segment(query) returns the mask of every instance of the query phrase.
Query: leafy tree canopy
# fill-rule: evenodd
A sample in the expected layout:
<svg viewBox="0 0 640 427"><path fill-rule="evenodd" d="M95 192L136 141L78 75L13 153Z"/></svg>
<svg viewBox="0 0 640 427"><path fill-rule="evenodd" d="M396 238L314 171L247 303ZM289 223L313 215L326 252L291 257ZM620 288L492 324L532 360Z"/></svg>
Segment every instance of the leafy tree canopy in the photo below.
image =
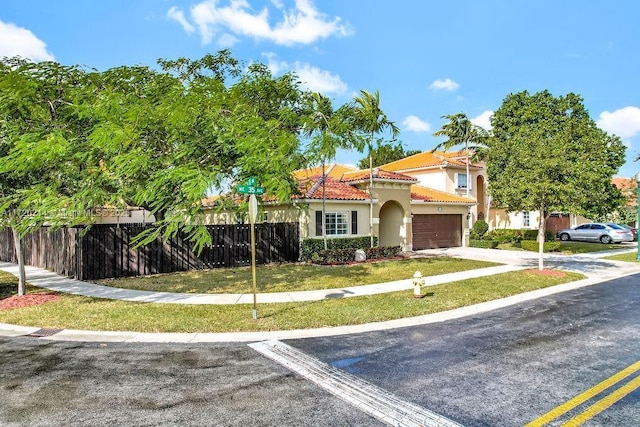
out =
<svg viewBox="0 0 640 427"><path fill-rule="evenodd" d="M571 93L565 96L554 97L547 90L531 95L526 90L506 97L492 118L493 136L487 139L486 163L491 196L510 212L538 210L544 215L556 211L580 214L588 217L606 213L617 208L622 200L619 192L611 183L611 178L624 163L625 148L619 137L602 131L589 116L580 96Z"/></svg>
<svg viewBox="0 0 640 427"><path fill-rule="evenodd" d="M92 220L83 213L104 204L142 206L153 212L159 220L154 230L144 238L148 240L160 235L167 237L182 228L191 233L200 246L208 244L208 236L200 222L203 207L201 201L208 191L255 175L268 192L281 200L288 200L297 190L290 172L322 158L322 152L305 151L303 134L310 120L310 94L301 89L295 74L273 76L264 64L256 63L247 66L234 59L227 50L198 59L159 60L160 70L144 66L121 66L101 72L50 62L33 63L17 59L2 59L0 64L0 216L5 219L19 208L32 211L27 215L13 218L23 233L45 223L63 225Z"/></svg>
<svg viewBox="0 0 640 427"><path fill-rule="evenodd" d="M553 212L569 212L590 217L607 213L617 208L622 202L622 194L611 184L611 179L624 162L625 148L618 136L610 135L598 128L583 105L581 97L571 93L565 96L554 97L547 90L531 95L526 91L508 95L491 119L494 134L487 139L484 154L486 162L490 193L497 204L512 212L521 211L537 211L539 215L538 231L539 253L539 269L543 270L543 254L546 218Z"/></svg>
<svg viewBox="0 0 640 427"><path fill-rule="evenodd" d="M371 152L373 167L380 166L412 155L421 153L420 150L405 150L403 144L399 141L394 144L393 141L389 142L384 142L383 139L379 138ZM360 159L357 165L360 169L369 169L369 157L364 158Z"/></svg>

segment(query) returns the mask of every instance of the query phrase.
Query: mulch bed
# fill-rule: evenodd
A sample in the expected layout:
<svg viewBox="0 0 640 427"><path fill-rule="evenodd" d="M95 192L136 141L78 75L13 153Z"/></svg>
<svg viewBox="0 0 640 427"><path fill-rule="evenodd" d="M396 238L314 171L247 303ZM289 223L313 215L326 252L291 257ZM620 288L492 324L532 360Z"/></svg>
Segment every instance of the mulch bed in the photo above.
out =
<svg viewBox="0 0 640 427"><path fill-rule="evenodd" d="M0 310L5 310L17 308L20 308L43 304L56 301L60 299L60 295L54 294L28 294L21 296L13 296L0 300Z"/></svg>
<svg viewBox="0 0 640 427"><path fill-rule="evenodd" d="M561 271L550 269L545 269L541 270L537 269L529 269L524 271L528 272L526 273L548 276L561 277L565 277L566 273Z"/></svg>

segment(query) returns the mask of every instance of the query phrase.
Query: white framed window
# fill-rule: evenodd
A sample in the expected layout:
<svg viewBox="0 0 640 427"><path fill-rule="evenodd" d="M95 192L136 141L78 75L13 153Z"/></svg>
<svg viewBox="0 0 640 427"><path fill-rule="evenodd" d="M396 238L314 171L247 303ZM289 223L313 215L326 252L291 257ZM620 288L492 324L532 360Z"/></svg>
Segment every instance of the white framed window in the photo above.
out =
<svg viewBox="0 0 640 427"><path fill-rule="evenodd" d="M349 223L348 212L326 212L325 216L326 232L327 236L344 235L349 234Z"/></svg>
<svg viewBox="0 0 640 427"><path fill-rule="evenodd" d="M455 187L458 189L466 189L468 185L469 190L470 189L472 188L471 184L466 173L455 173L455 178L454 176L455 183Z"/></svg>
<svg viewBox="0 0 640 427"><path fill-rule="evenodd" d="M522 223L524 228L526 228L530 227L530 212L523 212L522 215Z"/></svg>

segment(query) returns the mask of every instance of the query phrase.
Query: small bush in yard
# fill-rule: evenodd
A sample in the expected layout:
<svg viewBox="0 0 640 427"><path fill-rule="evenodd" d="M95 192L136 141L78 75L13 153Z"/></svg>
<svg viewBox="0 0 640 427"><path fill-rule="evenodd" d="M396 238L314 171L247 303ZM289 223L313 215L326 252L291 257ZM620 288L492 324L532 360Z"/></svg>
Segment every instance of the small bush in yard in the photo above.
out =
<svg viewBox="0 0 640 427"><path fill-rule="evenodd" d="M490 240L494 240L501 244L504 243L518 243L525 240L537 240L538 230L526 229L495 229L486 233L483 237L483 239ZM545 231L545 240L552 241L553 239L553 233L549 231Z"/></svg>
<svg viewBox="0 0 640 427"><path fill-rule="evenodd" d="M365 250L370 247L371 241L369 236L363 237L327 238L327 250L336 249L361 249ZM314 260L314 255L324 250L324 240L321 238L307 238L302 241L300 257L301 261ZM377 237L374 237L374 246L377 245Z"/></svg>
<svg viewBox="0 0 640 427"><path fill-rule="evenodd" d="M330 249L318 251L311 256L311 261L316 264L341 264L354 262L356 249ZM397 257L401 252L401 246L396 246L394 247L377 247L364 249L367 259L383 259Z"/></svg>
<svg viewBox="0 0 640 427"><path fill-rule="evenodd" d="M476 239L482 239L483 236L487 233L488 229L488 225L486 221L482 220L477 220L474 224L472 230L470 234L470 238L475 240Z"/></svg>
<svg viewBox="0 0 640 427"><path fill-rule="evenodd" d="M539 251L539 244L537 241L527 240L522 240L521 245L522 249L535 252ZM560 242L553 241L549 242L545 242L543 248L543 252L554 252L559 250L561 246Z"/></svg>
<svg viewBox="0 0 640 427"><path fill-rule="evenodd" d="M484 240L470 239L469 244L470 247L495 249L498 245L498 241L488 240Z"/></svg>

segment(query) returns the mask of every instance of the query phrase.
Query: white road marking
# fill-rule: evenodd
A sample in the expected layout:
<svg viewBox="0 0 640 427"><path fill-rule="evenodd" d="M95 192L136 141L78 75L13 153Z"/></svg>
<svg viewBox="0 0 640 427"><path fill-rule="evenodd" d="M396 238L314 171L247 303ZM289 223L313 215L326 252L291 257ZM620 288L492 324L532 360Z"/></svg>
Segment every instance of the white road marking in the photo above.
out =
<svg viewBox="0 0 640 427"><path fill-rule="evenodd" d="M357 377L309 356L298 350L286 344L276 340L271 340L249 344L250 347L318 385L324 389L380 420L394 426L461 427L461 425L432 411L403 400L392 394Z"/></svg>

